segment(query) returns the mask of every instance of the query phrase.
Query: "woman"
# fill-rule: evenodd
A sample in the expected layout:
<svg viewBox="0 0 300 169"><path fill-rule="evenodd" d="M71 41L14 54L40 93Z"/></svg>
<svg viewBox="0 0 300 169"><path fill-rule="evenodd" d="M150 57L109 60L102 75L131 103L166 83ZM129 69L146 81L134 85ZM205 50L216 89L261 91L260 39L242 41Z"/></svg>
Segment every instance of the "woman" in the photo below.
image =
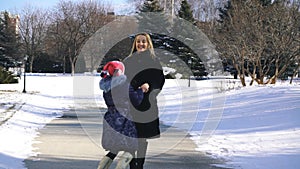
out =
<svg viewBox="0 0 300 169"><path fill-rule="evenodd" d="M147 139L156 138L160 137L159 121L157 101L157 96L162 89L164 84L165 80L163 72L162 67L155 54L152 41L150 35L146 33L141 33L136 35L132 47L130 55L124 60L124 62L126 69L125 73L131 85L135 90L140 89L146 92L142 101L139 105L136 106L132 104L130 111L134 121L137 129L137 133L139 140L137 154L137 158L134 158L130 163L130 169L142 169L145 161L145 158L148 145Z"/></svg>

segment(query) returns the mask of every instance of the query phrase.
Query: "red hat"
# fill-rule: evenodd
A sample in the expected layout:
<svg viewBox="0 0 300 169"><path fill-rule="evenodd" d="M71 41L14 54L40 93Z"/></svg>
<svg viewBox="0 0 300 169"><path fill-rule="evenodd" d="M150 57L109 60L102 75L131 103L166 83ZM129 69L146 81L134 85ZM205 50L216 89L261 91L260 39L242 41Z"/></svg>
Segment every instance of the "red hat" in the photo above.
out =
<svg viewBox="0 0 300 169"><path fill-rule="evenodd" d="M125 70L125 67L123 63L119 61L112 61L108 62L103 68L104 73L106 70L106 75L113 76L119 76L123 74L124 74ZM106 76L104 75L100 75L104 77Z"/></svg>

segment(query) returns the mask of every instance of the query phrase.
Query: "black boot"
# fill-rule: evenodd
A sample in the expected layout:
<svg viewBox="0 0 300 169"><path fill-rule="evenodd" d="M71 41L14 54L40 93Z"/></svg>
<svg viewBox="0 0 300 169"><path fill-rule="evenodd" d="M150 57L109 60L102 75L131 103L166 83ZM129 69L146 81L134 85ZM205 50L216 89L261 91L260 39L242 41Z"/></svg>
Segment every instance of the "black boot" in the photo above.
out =
<svg viewBox="0 0 300 169"><path fill-rule="evenodd" d="M138 169L137 166L137 158L133 158L129 164L130 168L131 169Z"/></svg>
<svg viewBox="0 0 300 169"><path fill-rule="evenodd" d="M130 169L143 169L144 161L145 163L145 158L133 158L129 165L130 167Z"/></svg>
<svg viewBox="0 0 300 169"><path fill-rule="evenodd" d="M138 158L137 161L137 169L143 169L144 164L145 160L145 158Z"/></svg>

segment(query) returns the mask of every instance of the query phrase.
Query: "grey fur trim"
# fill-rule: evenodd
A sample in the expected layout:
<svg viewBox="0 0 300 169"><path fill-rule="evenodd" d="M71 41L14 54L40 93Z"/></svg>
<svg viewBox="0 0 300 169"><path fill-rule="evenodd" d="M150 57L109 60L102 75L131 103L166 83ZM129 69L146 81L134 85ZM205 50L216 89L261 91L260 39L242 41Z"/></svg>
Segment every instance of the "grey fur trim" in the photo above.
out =
<svg viewBox="0 0 300 169"><path fill-rule="evenodd" d="M101 90L102 90L106 93L115 87L116 87L126 82L127 78L125 75L119 75L121 76L112 77L108 77L101 79L99 85Z"/></svg>

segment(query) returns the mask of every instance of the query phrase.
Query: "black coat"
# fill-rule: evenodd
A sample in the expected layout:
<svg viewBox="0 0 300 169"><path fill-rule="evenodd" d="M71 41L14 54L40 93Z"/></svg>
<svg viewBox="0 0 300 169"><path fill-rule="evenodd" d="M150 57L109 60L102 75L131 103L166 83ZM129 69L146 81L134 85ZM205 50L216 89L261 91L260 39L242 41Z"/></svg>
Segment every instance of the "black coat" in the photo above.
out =
<svg viewBox="0 0 300 169"><path fill-rule="evenodd" d="M159 120L157 101L157 96L162 89L163 85L164 85L165 79L163 72L162 67L160 63L157 59L153 59L150 55L149 51L139 53L135 53L131 56L126 58L124 61L125 69L125 73L128 78L128 80L134 89L138 89L142 84L147 83L149 84L149 91L146 93L144 93L144 97L141 104L137 106L131 104L132 108L130 110L136 125L139 138L155 138L160 137Z"/></svg>

